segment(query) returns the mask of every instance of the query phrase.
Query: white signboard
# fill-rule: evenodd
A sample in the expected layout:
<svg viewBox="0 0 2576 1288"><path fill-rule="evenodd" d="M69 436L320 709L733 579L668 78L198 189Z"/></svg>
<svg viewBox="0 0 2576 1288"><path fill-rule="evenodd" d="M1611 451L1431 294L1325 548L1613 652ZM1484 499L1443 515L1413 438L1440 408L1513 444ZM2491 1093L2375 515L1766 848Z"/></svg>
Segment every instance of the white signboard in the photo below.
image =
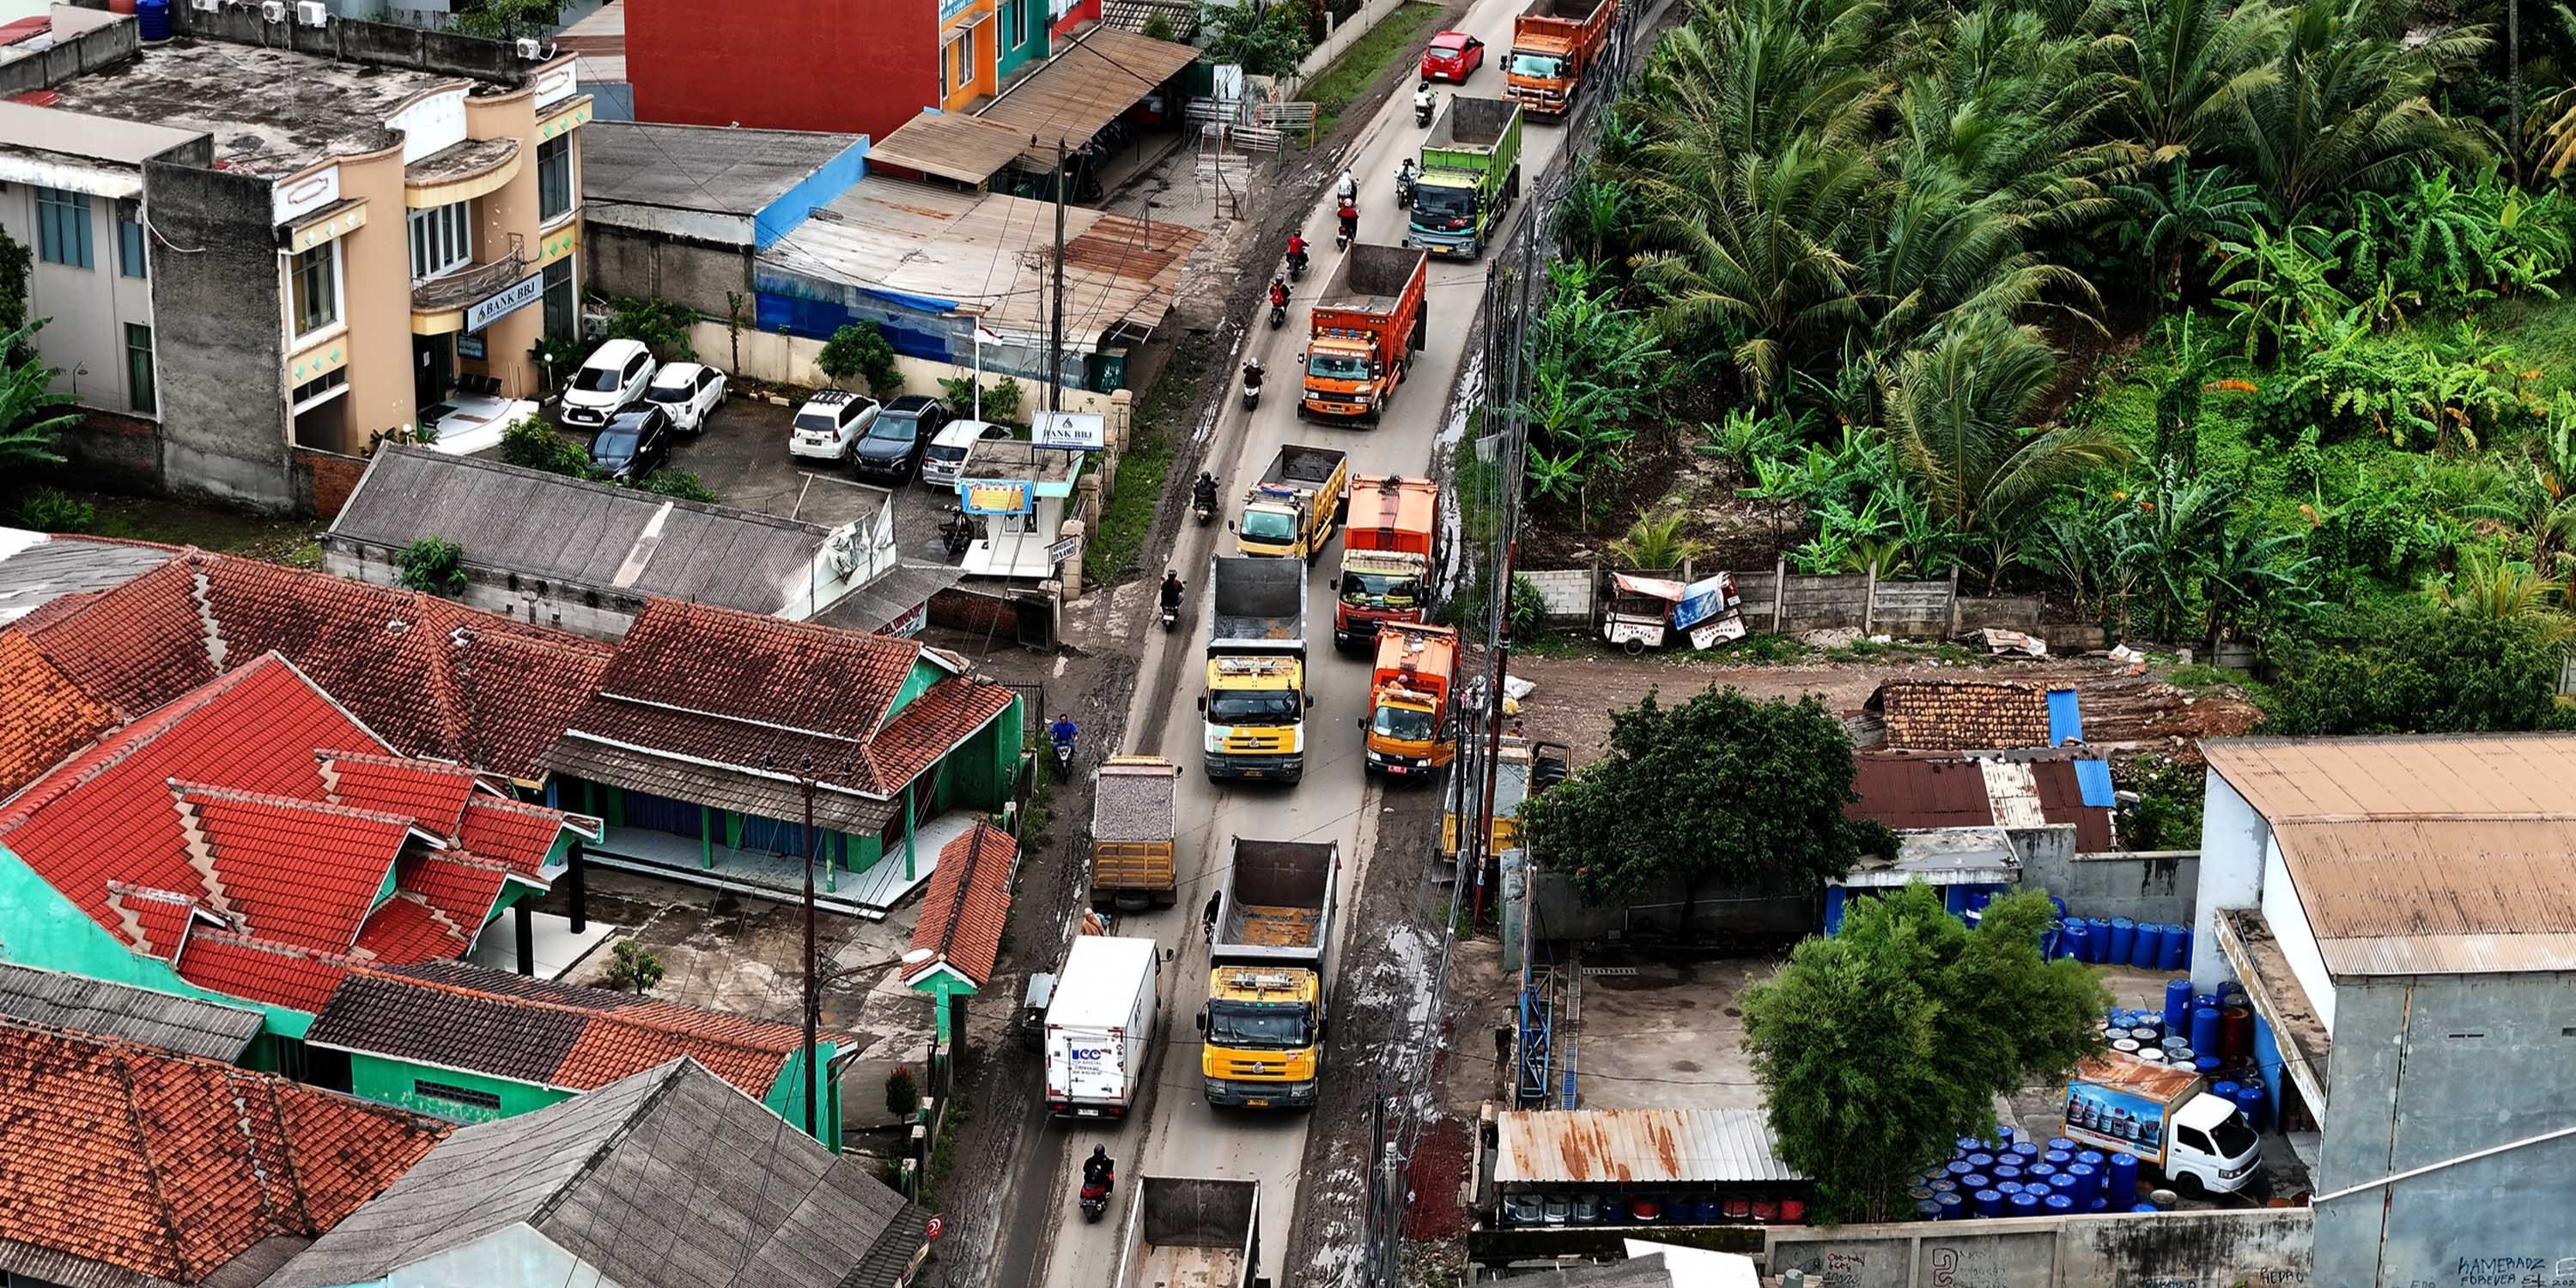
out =
<svg viewBox="0 0 2576 1288"><path fill-rule="evenodd" d="M1038 447L1088 451L1104 450L1106 443L1105 418L1099 414L1055 412L1038 414L1032 428L1032 444Z"/></svg>
<svg viewBox="0 0 2576 1288"><path fill-rule="evenodd" d="M1081 537L1077 535L1061 538L1049 547L1048 558L1050 563L1061 563L1073 559L1078 555L1081 545Z"/></svg>
<svg viewBox="0 0 2576 1288"><path fill-rule="evenodd" d="M540 270L467 307L463 328L468 331L479 331L495 320L538 302L543 296L543 271Z"/></svg>

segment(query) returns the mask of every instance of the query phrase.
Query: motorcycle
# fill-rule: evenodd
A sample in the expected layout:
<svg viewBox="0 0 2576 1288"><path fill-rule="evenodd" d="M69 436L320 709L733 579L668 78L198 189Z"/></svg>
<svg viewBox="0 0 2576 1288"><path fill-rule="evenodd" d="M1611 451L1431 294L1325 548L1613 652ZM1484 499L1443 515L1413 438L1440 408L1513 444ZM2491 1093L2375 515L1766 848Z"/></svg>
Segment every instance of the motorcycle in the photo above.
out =
<svg viewBox="0 0 2576 1288"><path fill-rule="evenodd" d="M1053 751L1058 781L1069 781L1075 748L1073 742L1054 742Z"/></svg>
<svg viewBox="0 0 2576 1288"><path fill-rule="evenodd" d="M1415 172L1408 168L1400 168L1396 176L1396 189L1400 206L1410 208L1415 192Z"/></svg>
<svg viewBox="0 0 2576 1288"><path fill-rule="evenodd" d="M1194 497L1193 508L1196 520L1199 524L1204 525L1212 521L1216 511L1216 498L1213 488L1197 491Z"/></svg>
<svg viewBox="0 0 2576 1288"><path fill-rule="evenodd" d="M948 509L949 517L941 523L938 531L947 555L953 558L965 555L974 537L974 527L972 519L964 513L961 507L951 505Z"/></svg>
<svg viewBox="0 0 2576 1288"><path fill-rule="evenodd" d="M1344 206L1344 213L1337 226L1336 237L1336 251L1346 250L1355 237L1357 221L1357 216L1355 207Z"/></svg>
<svg viewBox="0 0 2576 1288"><path fill-rule="evenodd" d="M1414 103L1414 110L1417 128L1427 128L1431 124L1436 100L1427 93L1417 94Z"/></svg>
<svg viewBox="0 0 2576 1288"><path fill-rule="evenodd" d="M1262 380L1262 375L1257 367L1247 369L1244 375L1242 387L1242 399L1244 410L1250 411L1257 407Z"/></svg>
<svg viewBox="0 0 2576 1288"><path fill-rule="evenodd" d="M1087 1180L1081 1185L1079 1203L1086 1221L1097 1221L1105 1210L1110 1192L1114 1184L1114 1179L1105 1179L1097 1183Z"/></svg>
<svg viewBox="0 0 2576 1288"><path fill-rule="evenodd" d="M1277 329L1283 325L1287 316L1287 310L1284 303L1272 303L1269 309L1268 324L1271 329Z"/></svg>
<svg viewBox="0 0 2576 1288"><path fill-rule="evenodd" d="M1302 280L1308 266L1309 257L1306 251L1300 250L1287 254L1286 261L1289 277L1292 282Z"/></svg>
<svg viewBox="0 0 2576 1288"><path fill-rule="evenodd" d="M1178 612L1177 606L1165 604L1160 610L1160 618L1162 627L1167 633L1175 629Z"/></svg>

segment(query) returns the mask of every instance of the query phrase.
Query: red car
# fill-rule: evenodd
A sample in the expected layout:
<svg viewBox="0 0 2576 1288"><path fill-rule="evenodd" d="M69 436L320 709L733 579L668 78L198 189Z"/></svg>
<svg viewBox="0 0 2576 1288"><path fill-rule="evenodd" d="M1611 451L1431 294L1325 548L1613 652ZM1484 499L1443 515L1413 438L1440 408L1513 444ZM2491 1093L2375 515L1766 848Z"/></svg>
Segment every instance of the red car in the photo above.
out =
<svg viewBox="0 0 2576 1288"><path fill-rule="evenodd" d="M1463 32L1453 30L1440 33L1430 41L1421 58L1420 73L1423 79L1464 83L1483 63L1485 47L1483 42Z"/></svg>

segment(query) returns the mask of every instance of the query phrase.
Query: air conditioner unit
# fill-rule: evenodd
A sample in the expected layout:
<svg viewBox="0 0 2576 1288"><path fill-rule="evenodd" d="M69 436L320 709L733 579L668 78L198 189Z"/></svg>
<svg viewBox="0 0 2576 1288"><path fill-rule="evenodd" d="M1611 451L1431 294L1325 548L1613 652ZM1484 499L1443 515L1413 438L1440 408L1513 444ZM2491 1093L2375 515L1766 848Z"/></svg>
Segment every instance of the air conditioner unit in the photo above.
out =
<svg viewBox="0 0 2576 1288"><path fill-rule="evenodd" d="M516 48L518 56L523 59L533 61L540 59L542 55L542 45L536 38L521 37L516 40Z"/></svg>
<svg viewBox="0 0 2576 1288"><path fill-rule="evenodd" d="M296 17L299 24L310 27L323 27L328 20L329 10L324 0L296 0Z"/></svg>
<svg viewBox="0 0 2576 1288"><path fill-rule="evenodd" d="M286 0L263 0L261 7L262 16L265 21L272 23L285 22L287 15Z"/></svg>
<svg viewBox="0 0 2576 1288"><path fill-rule="evenodd" d="M192 0L191 7L197 11L206 12L213 12L219 9L221 0Z"/></svg>

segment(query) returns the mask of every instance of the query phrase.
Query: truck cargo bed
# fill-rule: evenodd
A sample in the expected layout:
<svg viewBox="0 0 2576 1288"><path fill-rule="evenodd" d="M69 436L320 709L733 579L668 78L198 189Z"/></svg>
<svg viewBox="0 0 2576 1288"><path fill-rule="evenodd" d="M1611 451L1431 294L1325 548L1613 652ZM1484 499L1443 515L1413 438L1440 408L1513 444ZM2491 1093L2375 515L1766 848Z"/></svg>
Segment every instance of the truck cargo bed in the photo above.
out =
<svg viewBox="0 0 2576 1288"><path fill-rule="evenodd" d="M1318 298L1316 307L1370 313L1389 313L1396 307L1423 258L1423 252L1409 248L1359 243L1353 245L1328 280Z"/></svg>
<svg viewBox="0 0 2576 1288"><path fill-rule="evenodd" d="M1299 562L1253 557L1222 557L1213 561L1210 577L1212 602L1210 644L1295 644L1302 642L1306 567Z"/></svg>
<svg viewBox="0 0 2576 1288"><path fill-rule="evenodd" d="M1311 947L1317 943L1321 909L1247 904L1236 904L1224 932L1226 940L1266 947L1289 948Z"/></svg>
<svg viewBox="0 0 2576 1288"><path fill-rule="evenodd" d="M1606 0L1535 0L1522 11L1522 17L1553 19L1580 23L1589 18Z"/></svg>
<svg viewBox="0 0 2576 1288"><path fill-rule="evenodd" d="M1512 101L1453 95L1421 147L1426 152L1488 150L1501 141L1520 105Z"/></svg>

